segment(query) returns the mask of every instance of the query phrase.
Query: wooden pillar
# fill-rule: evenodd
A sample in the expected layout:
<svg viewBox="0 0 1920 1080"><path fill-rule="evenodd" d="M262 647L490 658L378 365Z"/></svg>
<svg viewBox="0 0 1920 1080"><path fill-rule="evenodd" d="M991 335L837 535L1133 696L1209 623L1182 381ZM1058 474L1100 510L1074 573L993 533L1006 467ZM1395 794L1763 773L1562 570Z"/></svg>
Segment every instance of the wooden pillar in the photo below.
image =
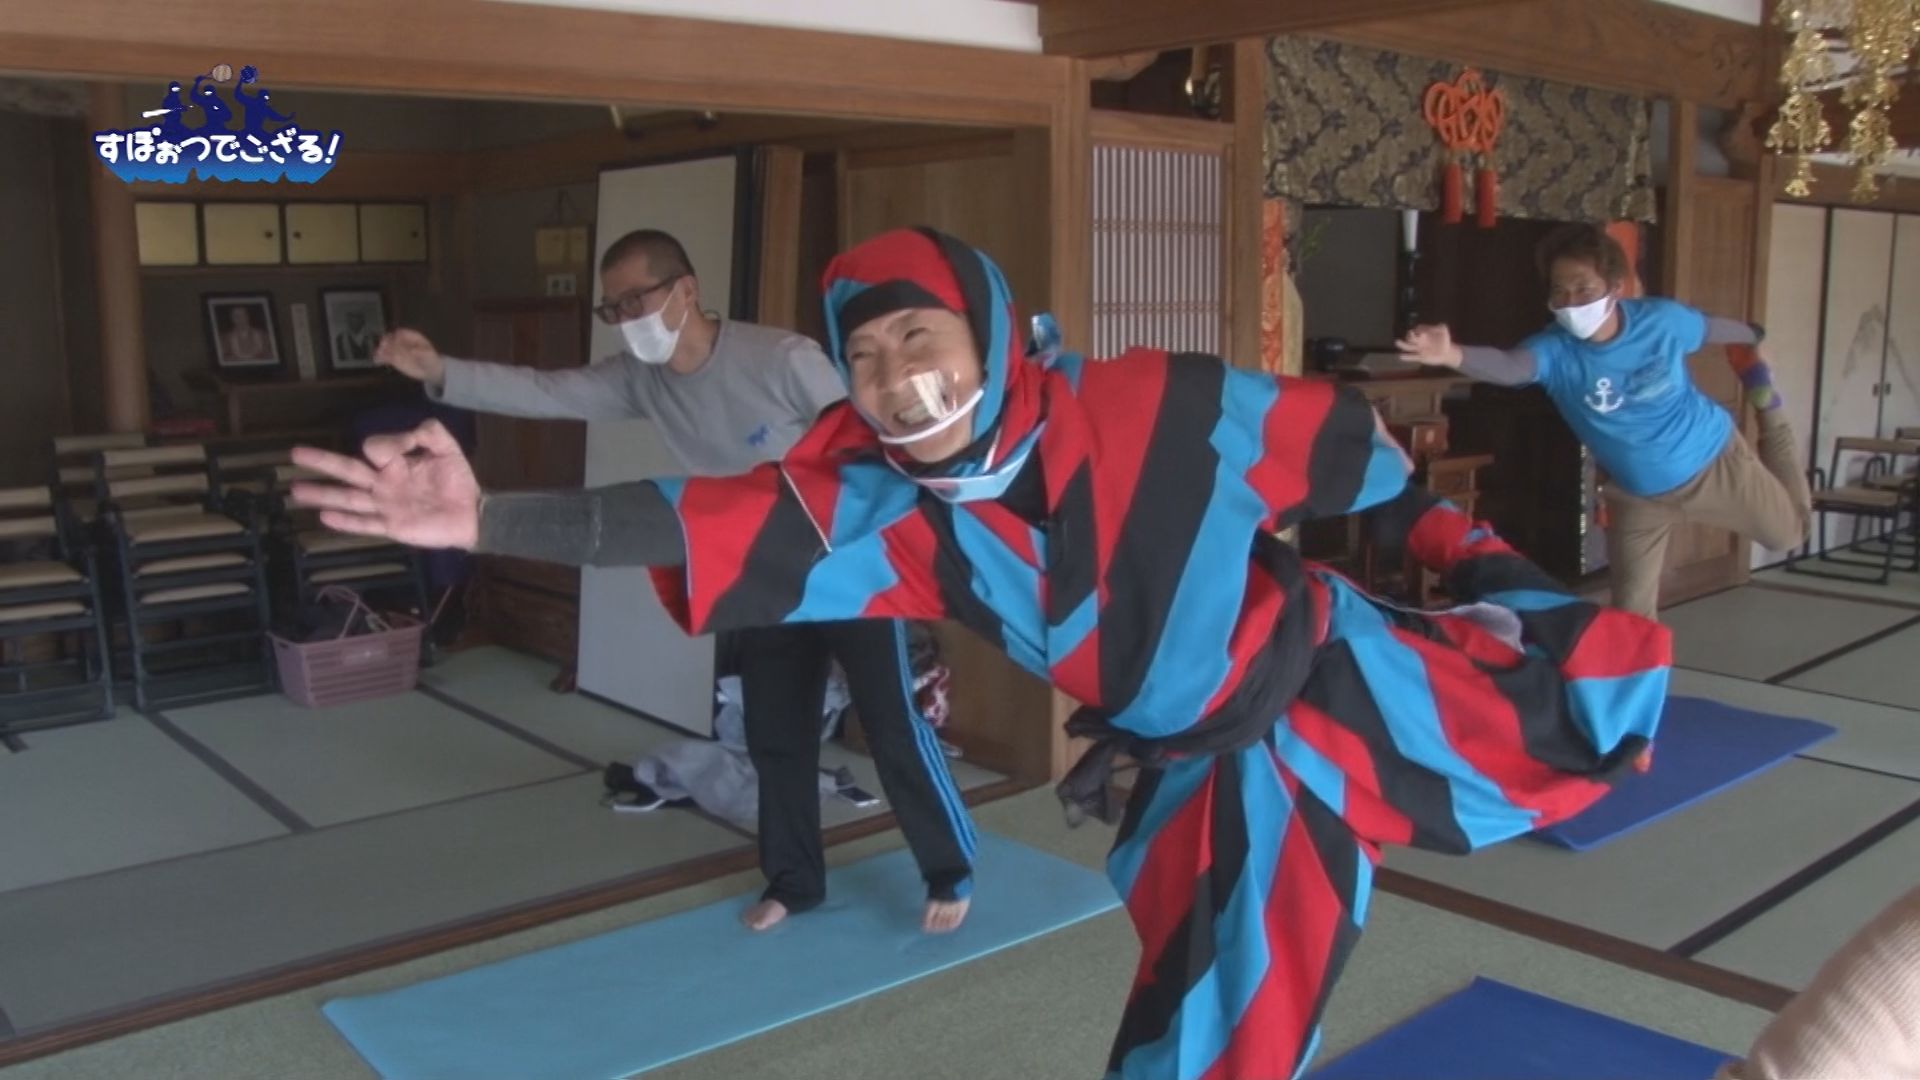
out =
<svg viewBox="0 0 1920 1080"><path fill-rule="evenodd" d="M792 330L798 327L800 284L800 255L802 220L803 151L788 146L768 146L761 151L763 164L759 271L756 322Z"/></svg>
<svg viewBox="0 0 1920 1080"><path fill-rule="evenodd" d="M1663 280L1667 296L1686 301L1692 292L1690 277L1693 259L1693 236L1696 223L1689 204L1697 179L1698 108L1694 102L1677 99L1669 99L1669 150L1667 183L1662 207L1663 263Z"/></svg>
<svg viewBox="0 0 1920 1080"><path fill-rule="evenodd" d="M1256 370L1262 367L1262 267L1261 260L1265 179L1265 150L1266 64L1265 39L1237 40L1232 47L1230 115L1234 131L1229 160L1228 201L1226 214L1228 259L1225 348L1232 364Z"/></svg>
<svg viewBox="0 0 1920 1080"><path fill-rule="evenodd" d="M89 172L101 343L103 414L110 432L145 432L149 423L149 396L144 344L141 283L132 189L96 161ZM90 86L89 131L123 129L126 125L125 89L117 83L95 83Z"/></svg>

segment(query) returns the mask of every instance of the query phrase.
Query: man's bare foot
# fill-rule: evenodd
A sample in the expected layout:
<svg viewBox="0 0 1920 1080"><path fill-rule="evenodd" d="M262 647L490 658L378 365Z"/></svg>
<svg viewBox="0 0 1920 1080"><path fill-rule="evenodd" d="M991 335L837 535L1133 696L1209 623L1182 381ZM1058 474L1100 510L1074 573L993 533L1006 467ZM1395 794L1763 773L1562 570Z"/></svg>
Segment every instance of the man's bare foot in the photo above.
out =
<svg viewBox="0 0 1920 1080"><path fill-rule="evenodd" d="M777 900L765 899L746 909L740 920L750 929L756 932L764 931L776 925L787 917L789 913L787 908Z"/></svg>
<svg viewBox="0 0 1920 1080"><path fill-rule="evenodd" d="M970 899L950 900L928 899L924 912L922 927L924 932L939 934L952 932L962 924L970 907Z"/></svg>

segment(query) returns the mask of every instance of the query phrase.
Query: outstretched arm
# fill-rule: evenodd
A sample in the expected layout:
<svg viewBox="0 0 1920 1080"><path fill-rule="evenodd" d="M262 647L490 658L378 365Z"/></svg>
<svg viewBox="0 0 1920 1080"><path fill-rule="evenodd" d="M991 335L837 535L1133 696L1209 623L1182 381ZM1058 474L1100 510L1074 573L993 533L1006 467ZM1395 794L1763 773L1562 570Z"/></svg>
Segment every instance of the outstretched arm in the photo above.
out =
<svg viewBox="0 0 1920 1080"><path fill-rule="evenodd" d="M1764 329L1757 324L1730 318L1715 316L1706 316L1706 344L1746 346L1757 346L1765 339Z"/></svg>
<svg viewBox="0 0 1920 1080"><path fill-rule="evenodd" d="M293 460L334 482L295 484L295 503L320 509L327 527L425 548L458 548L573 565L649 567L666 609L691 633L786 623L872 618L944 618L948 613L934 574L934 534L908 497L843 524L830 545L779 466L768 464L740 477L648 480L585 491L483 495L459 446L441 424L431 421L412 432L367 440L363 460L308 448L295 449ZM836 482L830 473L799 481L819 488Z"/></svg>
<svg viewBox="0 0 1920 1080"><path fill-rule="evenodd" d="M1453 342L1449 329L1443 325L1429 325L1415 328L1397 343L1401 359L1409 362L1458 370L1471 377L1493 384L1511 387L1529 385L1538 380L1538 361L1532 351L1524 347L1508 350L1479 346L1461 346Z"/></svg>

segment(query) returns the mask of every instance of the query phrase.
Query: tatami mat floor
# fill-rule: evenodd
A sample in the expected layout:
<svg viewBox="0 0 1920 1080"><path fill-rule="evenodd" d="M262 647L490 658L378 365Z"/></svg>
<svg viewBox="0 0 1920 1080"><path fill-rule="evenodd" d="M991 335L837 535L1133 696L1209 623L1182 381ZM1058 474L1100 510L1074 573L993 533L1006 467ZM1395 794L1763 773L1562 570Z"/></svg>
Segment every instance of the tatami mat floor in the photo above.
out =
<svg viewBox="0 0 1920 1080"><path fill-rule="evenodd" d="M0 752L0 948L0 1050L6 1040L425 932L440 931L596 886L664 872L692 861L752 851L751 831L685 809L617 815L600 806L600 768L686 735L593 700L551 692L554 666L502 650L480 648L428 670L419 692L327 709L307 710L277 696L242 699L27 735L20 753ZM881 791L871 759L829 745L825 763L848 766L864 786ZM833 798L822 811L827 827L887 813ZM955 782L967 790L999 782L1000 775L956 761Z"/></svg>
<svg viewBox="0 0 1920 1080"><path fill-rule="evenodd" d="M1383 891L1328 1015L1325 1054L1339 1053L1482 974L1732 1052L1743 1048L1767 1017L1748 995L1714 982L1724 972L1778 988L1774 1000L1801 984L1839 942L1912 882L1920 841L1920 708L1902 706L1920 686L1920 666L1882 663L1887 675L1872 684L1833 668L1900 636L1909 613L1861 598L1751 586L1681 606L1670 613L1681 658L1674 691L1833 724L1837 736L1755 779L1599 849L1577 854L1524 840L1462 860L1394 850L1388 868L1439 884L1411 891L1449 910ZM1006 951L648 1074L666 1080L778 1076L800 1080L874 1080L902 1076L975 1079L1098 1076L1137 951L1124 915L1112 913ZM219 1077L354 1080L372 1075L318 1011L328 998L391 988L717 900L750 896L758 875L748 871L608 910L0 1070L0 1080L50 1080L74 1076ZM1112 833L1097 826L1066 829L1051 792L1039 790L978 809L981 827L1097 867ZM175 868L436 812L480 814L492 795L163 863ZM553 726L535 733L589 760L605 756L606 736ZM892 830L832 849L835 865L900 843ZM568 829L567 810L545 819L529 810L525 842ZM434 672L432 692L451 701L461 674L453 664ZM547 790L592 778L538 782L508 794L536 804ZM266 873L224 888L268 888ZM402 846L454 844L422 835ZM507 663L486 665L486 678L501 678ZM1 1006L22 992L0 984ZM1820 690L1843 682L1845 697Z"/></svg>

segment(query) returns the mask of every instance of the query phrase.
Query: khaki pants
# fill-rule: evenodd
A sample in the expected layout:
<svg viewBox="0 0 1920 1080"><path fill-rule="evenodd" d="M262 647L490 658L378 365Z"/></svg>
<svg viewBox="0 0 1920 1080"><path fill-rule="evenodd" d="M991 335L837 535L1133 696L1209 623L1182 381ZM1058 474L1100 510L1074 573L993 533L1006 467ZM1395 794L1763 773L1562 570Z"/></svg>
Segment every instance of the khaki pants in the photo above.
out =
<svg viewBox="0 0 1920 1080"><path fill-rule="evenodd" d="M1637 496L1610 485L1605 493L1609 510L1608 545L1615 606L1651 619L1657 615L1659 585L1669 536L1675 524L1694 523L1725 529L1745 536L1771 550L1786 551L1804 543L1811 525L1810 494L1790 425L1777 409L1761 413L1758 454L1737 431L1723 450L1705 469L1677 489L1652 497Z"/></svg>

